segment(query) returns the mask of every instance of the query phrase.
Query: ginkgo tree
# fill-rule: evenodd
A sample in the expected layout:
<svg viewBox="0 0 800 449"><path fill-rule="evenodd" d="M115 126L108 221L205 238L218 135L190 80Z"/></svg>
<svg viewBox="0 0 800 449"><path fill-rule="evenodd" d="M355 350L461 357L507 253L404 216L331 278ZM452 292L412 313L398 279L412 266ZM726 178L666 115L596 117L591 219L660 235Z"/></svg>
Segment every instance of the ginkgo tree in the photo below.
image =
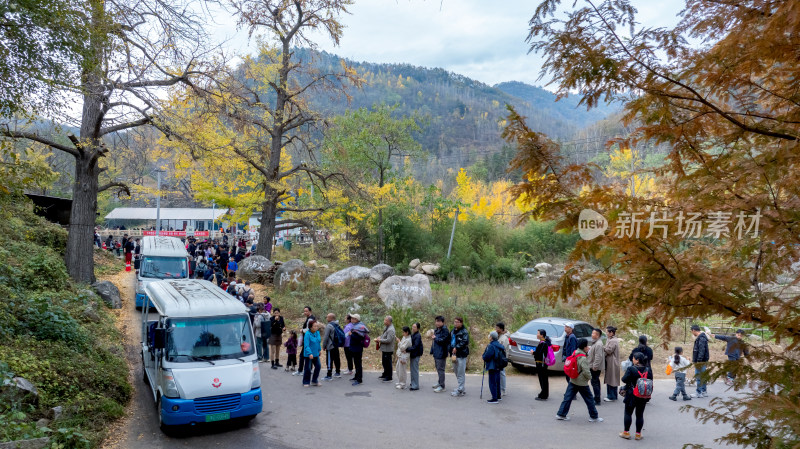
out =
<svg viewBox="0 0 800 449"><path fill-rule="evenodd" d="M40 143L74 158L75 165L69 228L65 252L66 267L71 277L78 282L92 282L95 278L92 245L99 193L111 189L128 189L123 183L100 176L107 170L103 160L111 150L106 141L113 135L152 124L165 88L181 84L191 84L193 80L212 70L206 64L205 30L198 15L190 12L191 8L181 2L165 2L158 0L121 0L110 2L87 0L78 0L67 2L36 2L69 7L70 20L65 25L80 27L73 33L68 31L67 36L78 36L68 45L53 49L71 53L59 60L59 73L56 96L64 96L73 107L49 111L59 120L80 129L77 135L59 130L41 132L27 122L9 118L0 122L0 137ZM50 56L51 52L42 55L37 44L48 48L47 25L44 32L32 29L12 37L12 47L33 39L33 57ZM59 26L59 18L65 11L48 11L45 18L39 17L37 22ZM60 39L64 34L55 31L52 37ZM42 61L29 61L35 65ZM3 40L8 36L4 29ZM30 6L34 2L22 2Z"/></svg>
<svg viewBox="0 0 800 449"><path fill-rule="evenodd" d="M228 4L236 15L240 26L246 28L251 35L261 33L258 56L244 58L242 64L219 75L213 81L187 89L181 94L185 106L181 109L201 122L211 120L211 129L222 136L220 142L193 138L181 140L196 155L203 151L208 157L237 159L258 174L261 216L256 254L271 258L274 234L280 230L312 226L312 216L325 210L325 205L301 205L296 203L296 193L292 188L292 180L301 177L324 188L333 174L322 172L314 163L314 146L310 132L322 117L309 106L309 95L343 95L347 87L360 84L360 80L354 71L344 63L338 68L328 72L296 57L295 50L299 45L315 49L314 33L324 33L337 45L342 34L339 18L352 2L348 0L229 0ZM166 122L183 120L188 116L182 112L165 117ZM295 158L286 157L291 150Z"/></svg>
<svg viewBox="0 0 800 449"><path fill-rule="evenodd" d="M459 215L459 220L465 220L469 217L481 217L489 219L494 219L509 224L515 223L520 216L520 212L508 191L512 184L506 180L500 180L490 183L472 179L462 167L456 175L456 186L451 194L460 204L464 214Z"/></svg>
<svg viewBox="0 0 800 449"><path fill-rule="evenodd" d="M605 170L606 176L623 181L626 185L626 193L632 197L646 196L655 189L655 180L653 176L644 172L644 161L637 150L625 147L618 147L609 153L609 163Z"/></svg>

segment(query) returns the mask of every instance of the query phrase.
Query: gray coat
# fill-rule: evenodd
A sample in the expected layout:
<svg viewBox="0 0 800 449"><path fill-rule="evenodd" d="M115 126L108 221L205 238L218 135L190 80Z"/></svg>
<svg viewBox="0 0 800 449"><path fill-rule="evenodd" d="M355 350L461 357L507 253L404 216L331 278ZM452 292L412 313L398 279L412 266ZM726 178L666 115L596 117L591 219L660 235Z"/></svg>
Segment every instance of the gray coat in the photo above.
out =
<svg viewBox="0 0 800 449"><path fill-rule="evenodd" d="M383 333L379 339L380 345L380 351L385 352L394 353L395 349L396 338L395 329L392 323L386 327Z"/></svg>
<svg viewBox="0 0 800 449"><path fill-rule="evenodd" d="M321 346L323 350L331 350L335 348L334 337L334 325L338 325L338 320L334 320L326 324L325 328Z"/></svg>
<svg viewBox="0 0 800 449"><path fill-rule="evenodd" d="M620 383L621 370L619 352L619 338L615 337L608 339L604 348L605 356L605 368L604 383L609 386L618 387Z"/></svg>
<svg viewBox="0 0 800 449"><path fill-rule="evenodd" d="M605 356L603 343L601 338L592 343L592 344L588 353L589 363L590 369L594 371L602 371L605 364Z"/></svg>

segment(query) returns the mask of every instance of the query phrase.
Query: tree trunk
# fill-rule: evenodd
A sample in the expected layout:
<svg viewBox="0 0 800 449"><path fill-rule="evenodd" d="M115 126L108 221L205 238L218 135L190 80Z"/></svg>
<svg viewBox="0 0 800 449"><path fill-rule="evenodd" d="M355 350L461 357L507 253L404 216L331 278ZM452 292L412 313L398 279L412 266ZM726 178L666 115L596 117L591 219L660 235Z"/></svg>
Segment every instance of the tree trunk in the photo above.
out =
<svg viewBox="0 0 800 449"><path fill-rule="evenodd" d="M68 272L72 279L79 282L91 283L95 281L93 255L94 229L97 211L98 179L99 172L96 158L86 152L81 152L81 157L76 157L75 174L75 179L69 229L65 255L65 261Z"/></svg>
<svg viewBox="0 0 800 449"><path fill-rule="evenodd" d="M93 254L94 232L97 210L97 200L100 169L98 165L99 151L102 142L99 135L103 119L103 103L106 98L105 89L102 83L103 75L103 66L97 61L102 61L104 47L96 40L101 36L93 33L92 46L95 53L95 61L86 67L82 77L83 103L80 132L80 140L71 137L77 151L75 158L75 181L73 189L70 223L65 253L65 264L72 279L78 282L92 283L95 279ZM92 3L92 26L95 31L102 25L105 13L103 3Z"/></svg>
<svg viewBox="0 0 800 449"><path fill-rule="evenodd" d="M272 248L276 225L276 214L277 204L272 193L268 191L265 198L262 208L261 224L259 230L258 244L256 250L256 255L263 256L271 260L272 258Z"/></svg>
<svg viewBox="0 0 800 449"><path fill-rule="evenodd" d="M265 200L263 204L261 224L256 254L272 259L272 247L277 221L278 200L283 193L278 191L273 186L278 184L280 180L280 162L282 151L285 122L285 110L288 97L287 89L289 72L291 67L289 44L294 33L289 36L282 37L282 61L279 70L279 87L276 91L273 126L270 132L270 143L269 152L265 160L267 167L265 195Z"/></svg>
<svg viewBox="0 0 800 449"><path fill-rule="evenodd" d="M378 214L378 236L377 253L377 257L378 263L384 263L384 253L383 249L384 241L383 218L382 213L382 207L383 206L379 205ZM379 167L379 188L382 188L384 185L384 169Z"/></svg>

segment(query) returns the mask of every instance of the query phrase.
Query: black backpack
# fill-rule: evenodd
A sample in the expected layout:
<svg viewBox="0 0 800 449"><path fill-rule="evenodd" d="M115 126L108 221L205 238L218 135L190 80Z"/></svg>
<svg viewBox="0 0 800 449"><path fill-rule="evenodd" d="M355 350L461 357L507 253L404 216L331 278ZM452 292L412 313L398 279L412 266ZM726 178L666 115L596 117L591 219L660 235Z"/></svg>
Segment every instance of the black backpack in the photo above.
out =
<svg viewBox="0 0 800 449"><path fill-rule="evenodd" d="M496 355L495 363L496 367L496 369L501 370L505 369L508 365L508 359L505 352L505 349L499 349Z"/></svg>
<svg viewBox="0 0 800 449"><path fill-rule="evenodd" d="M338 324L334 324L333 327L334 327L333 342L336 348L344 347L346 337L344 332L342 328Z"/></svg>
<svg viewBox="0 0 800 449"><path fill-rule="evenodd" d="M261 326L261 332L262 338L265 337L270 337L271 335L271 324L269 319L263 319L260 324Z"/></svg>

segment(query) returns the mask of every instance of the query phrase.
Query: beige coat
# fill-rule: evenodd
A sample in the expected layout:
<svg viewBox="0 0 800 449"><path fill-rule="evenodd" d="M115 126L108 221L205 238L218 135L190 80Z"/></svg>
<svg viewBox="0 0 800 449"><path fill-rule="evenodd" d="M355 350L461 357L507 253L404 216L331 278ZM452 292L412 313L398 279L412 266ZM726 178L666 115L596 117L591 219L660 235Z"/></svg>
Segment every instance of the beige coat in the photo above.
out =
<svg viewBox="0 0 800 449"><path fill-rule="evenodd" d="M620 368L619 345L619 340L616 336L607 340L604 350L605 354L605 370L604 383L609 386L616 387L620 386Z"/></svg>
<svg viewBox="0 0 800 449"><path fill-rule="evenodd" d="M592 344L588 353L589 365L590 369L594 371L599 371L603 370L605 363L605 359L604 348L603 344L602 339L599 339Z"/></svg>

